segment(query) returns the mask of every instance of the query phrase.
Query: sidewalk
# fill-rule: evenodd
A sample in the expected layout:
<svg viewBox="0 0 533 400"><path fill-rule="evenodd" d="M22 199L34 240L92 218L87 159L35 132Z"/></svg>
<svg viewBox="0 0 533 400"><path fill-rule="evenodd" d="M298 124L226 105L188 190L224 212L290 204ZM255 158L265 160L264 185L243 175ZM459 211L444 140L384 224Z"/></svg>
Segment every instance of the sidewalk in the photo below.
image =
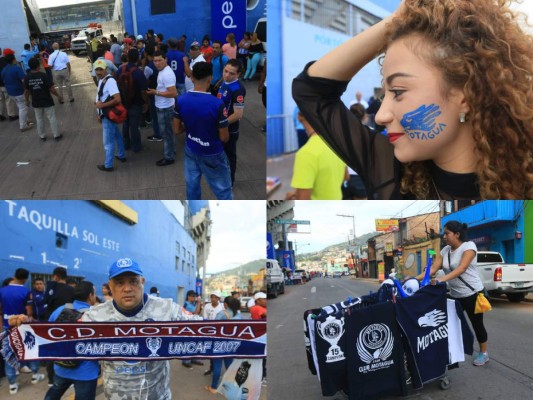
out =
<svg viewBox="0 0 533 400"><path fill-rule="evenodd" d="M266 168L267 176L279 178L281 184L267 196L269 200L284 200L287 193L292 190L290 185L292 178L295 154L297 153L290 153L267 159L267 164Z"/></svg>

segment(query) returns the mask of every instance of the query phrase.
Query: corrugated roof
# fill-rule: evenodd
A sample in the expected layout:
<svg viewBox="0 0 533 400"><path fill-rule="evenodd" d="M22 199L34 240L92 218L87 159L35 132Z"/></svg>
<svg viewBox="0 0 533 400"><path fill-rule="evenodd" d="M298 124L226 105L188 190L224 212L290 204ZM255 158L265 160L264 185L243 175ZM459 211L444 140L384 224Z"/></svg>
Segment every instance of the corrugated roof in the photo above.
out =
<svg viewBox="0 0 533 400"><path fill-rule="evenodd" d="M39 9L43 9L59 7L85 4L102 2L107 0L36 0L37 6L38 4Z"/></svg>

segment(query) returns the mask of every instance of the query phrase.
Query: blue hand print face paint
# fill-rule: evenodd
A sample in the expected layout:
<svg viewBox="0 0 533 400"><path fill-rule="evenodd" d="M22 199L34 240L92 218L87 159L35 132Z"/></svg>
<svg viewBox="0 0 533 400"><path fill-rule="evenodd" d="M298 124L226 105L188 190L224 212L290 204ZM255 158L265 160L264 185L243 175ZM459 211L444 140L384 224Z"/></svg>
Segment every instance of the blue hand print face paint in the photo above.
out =
<svg viewBox="0 0 533 400"><path fill-rule="evenodd" d="M446 124L436 122L436 118L442 114L440 110L439 106L432 104L428 106L424 104L417 109L405 114L400 122L406 132L412 139L427 140L432 139L442 132Z"/></svg>

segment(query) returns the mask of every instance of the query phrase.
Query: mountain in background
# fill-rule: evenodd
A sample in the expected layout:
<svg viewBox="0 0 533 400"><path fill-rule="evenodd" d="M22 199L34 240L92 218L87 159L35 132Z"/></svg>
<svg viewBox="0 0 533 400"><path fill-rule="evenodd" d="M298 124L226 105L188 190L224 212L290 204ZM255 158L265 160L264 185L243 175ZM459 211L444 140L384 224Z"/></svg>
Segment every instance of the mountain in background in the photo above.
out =
<svg viewBox="0 0 533 400"><path fill-rule="evenodd" d="M322 258L325 253L332 251L347 251L348 245L346 241L331 245L321 250L316 252L304 253L299 255L298 258L303 261L318 261ZM363 235L356 238L356 246L361 246L366 245L367 242L371 237L376 236L379 232L373 232L371 233L367 233Z"/></svg>
<svg viewBox="0 0 533 400"><path fill-rule="evenodd" d="M245 275L256 273L262 268L265 268L266 259L259 259L247 263L240 266L217 273L210 276L215 276L219 277L223 276L238 275L242 274Z"/></svg>

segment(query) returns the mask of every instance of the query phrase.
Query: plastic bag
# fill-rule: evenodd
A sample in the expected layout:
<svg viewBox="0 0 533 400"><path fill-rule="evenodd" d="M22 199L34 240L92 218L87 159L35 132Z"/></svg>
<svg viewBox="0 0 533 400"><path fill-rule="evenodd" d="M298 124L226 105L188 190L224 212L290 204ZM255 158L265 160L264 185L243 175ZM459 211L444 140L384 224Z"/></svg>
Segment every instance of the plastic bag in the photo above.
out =
<svg viewBox="0 0 533 400"><path fill-rule="evenodd" d="M475 310L475 314L483 313L492 310L490 303L483 293L478 293L478 295L476 301Z"/></svg>

